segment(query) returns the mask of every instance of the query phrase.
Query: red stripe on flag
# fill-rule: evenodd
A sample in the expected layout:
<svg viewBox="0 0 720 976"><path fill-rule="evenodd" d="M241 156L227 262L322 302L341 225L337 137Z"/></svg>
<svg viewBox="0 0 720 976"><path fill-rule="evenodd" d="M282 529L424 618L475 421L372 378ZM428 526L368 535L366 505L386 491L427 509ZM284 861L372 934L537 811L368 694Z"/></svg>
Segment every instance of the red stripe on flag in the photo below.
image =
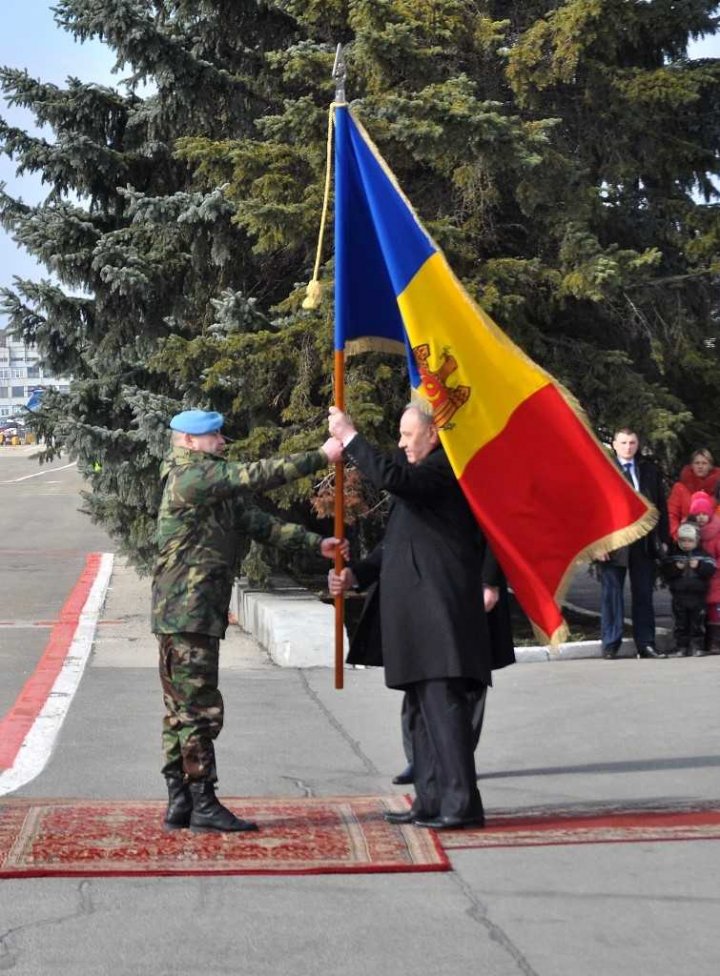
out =
<svg viewBox="0 0 720 976"><path fill-rule="evenodd" d="M102 556L99 552L87 555L84 569L59 614L59 618L50 635L48 642L35 670L22 689L14 704L0 723L0 770L11 768L23 742L45 704L56 679L63 665L77 628L81 613L99 570Z"/></svg>
<svg viewBox="0 0 720 976"><path fill-rule="evenodd" d="M549 637L563 624L555 596L570 566L585 549L611 533L629 526L647 514L647 505L634 492L598 446L591 434L553 385L545 386L522 402L500 434L481 448L468 462L459 481L527 616Z"/></svg>

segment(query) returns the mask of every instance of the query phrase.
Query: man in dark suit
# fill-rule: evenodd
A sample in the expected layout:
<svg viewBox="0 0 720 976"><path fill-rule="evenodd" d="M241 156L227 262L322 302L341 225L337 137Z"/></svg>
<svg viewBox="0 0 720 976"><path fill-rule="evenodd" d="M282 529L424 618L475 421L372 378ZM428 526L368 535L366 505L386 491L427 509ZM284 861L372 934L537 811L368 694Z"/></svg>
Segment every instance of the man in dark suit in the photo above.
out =
<svg viewBox="0 0 720 976"><path fill-rule="evenodd" d="M473 698L492 682L491 639L486 608L494 603L498 595L484 586L483 573L487 545L443 451L431 415L411 404L401 417L399 446L405 457L387 458L358 434L348 416L333 407L330 412L330 433L343 443L344 453L375 486L391 493L393 503L383 543L368 558L330 575L329 584L333 595L357 585L363 589L377 581L382 657L387 686L407 692L409 728L412 740L416 798L409 812L385 814L389 821L441 829L483 825L484 815L476 780L472 723ZM509 625L503 645L507 664L515 659Z"/></svg>
<svg viewBox="0 0 720 976"><path fill-rule="evenodd" d="M631 595L633 636L638 658L661 658L667 656L658 652L656 647L653 595L657 558L662 555L669 541L669 531L665 492L659 471L652 461L637 456L639 441L637 433L627 427L616 430L612 444L616 463L628 482L658 508L659 522L652 532L632 544L613 551L599 561L601 586L601 636L604 658L615 658L622 642L624 611L624 585L626 574L629 574Z"/></svg>
<svg viewBox="0 0 720 976"><path fill-rule="evenodd" d="M406 695L403 699L401 714L401 729L403 750L406 758L406 765L402 771L393 777L392 782L397 785L404 785L412 783L414 779L414 771L412 745L412 740L409 727L408 700ZM473 746L475 750L479 742L483 726L487 693L487 685L471 692L472 715L471 720L473 732ZM490 600L485 600L486 612L494 608L490 605L495 595L491 591ZM498 587L485 584L485 594L492 590L497 591ZM351 654L353 649L353 641L351 647Z"/></svg>

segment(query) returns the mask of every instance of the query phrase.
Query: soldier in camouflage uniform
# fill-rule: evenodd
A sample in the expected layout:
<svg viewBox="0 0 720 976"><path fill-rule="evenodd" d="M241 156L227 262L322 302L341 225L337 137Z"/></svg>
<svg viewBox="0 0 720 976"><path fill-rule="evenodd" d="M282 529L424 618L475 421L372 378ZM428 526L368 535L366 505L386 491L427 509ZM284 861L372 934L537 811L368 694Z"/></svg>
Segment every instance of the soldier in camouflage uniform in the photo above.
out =
<svg viewBox="0 0 720 976"><path fill-rule="evenodd" d="M165 819L166 829L189 827L196 832L254 830L257 825L236 817L216 799L214 788L217 778L213 742L223 725L223 701L218 688L219 642L225 635L238 546L245 537L290 550L313 552L332 558L338 539L326 539L266 514L251 502L252 489L270 489L320 470L341 457L336 440L330 439L321 450L251 463L224 461L223 415L213 412L189 409L171 419L172 449L162 468L163 492L157 525L158 555L152 583L152 629L159 639L159 667L166 713L163 724L164 775L168 784L169 804Z"/></svg>

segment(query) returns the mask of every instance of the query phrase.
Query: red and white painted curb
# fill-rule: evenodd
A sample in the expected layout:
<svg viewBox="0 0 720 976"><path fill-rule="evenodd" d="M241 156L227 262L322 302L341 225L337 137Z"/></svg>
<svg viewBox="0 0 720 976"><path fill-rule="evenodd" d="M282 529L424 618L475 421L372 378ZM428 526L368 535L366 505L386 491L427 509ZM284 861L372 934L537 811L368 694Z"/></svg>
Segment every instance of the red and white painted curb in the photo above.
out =
<svg viewBox="0 0 720 976"><path fill-rule="evenodd" d="M87 556L85 567L60 613L39 663L6 716L0 722L0 796L18 789L36 777L45 766L51 755L60 730L79 685L92 649L96 629L112 573L114 557L109 553L92 553Z"/></svg>

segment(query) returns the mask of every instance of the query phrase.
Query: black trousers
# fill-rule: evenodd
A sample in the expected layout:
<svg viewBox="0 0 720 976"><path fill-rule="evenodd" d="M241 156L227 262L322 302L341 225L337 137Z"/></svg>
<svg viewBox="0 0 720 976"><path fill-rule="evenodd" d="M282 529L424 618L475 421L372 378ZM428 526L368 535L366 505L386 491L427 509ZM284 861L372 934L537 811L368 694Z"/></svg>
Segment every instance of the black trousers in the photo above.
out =
<svg viewBox="0 0 720 976"><path fill-rule="evenodd" d="M488 686L474 684L467 693L469 698L472 712L471 719L473 734L473 750L477 749L483 725ZM403 698L401 713L401 727L403 748L408 764L413 765L412 742L409 727L407 693Z"/></svg>
<svg viewBox="0 0 720 976"><path fill-rule="evenodd" d="M425 815L459 818L474 818L482 815L483 810L475 774L471 699L472 683L460 678L445 678L414 683L407 687L408 719L413 751L415 799L413 809Z"/></svg>
<svg viewBox="0 0 720 976"><path fill-rule="evenodd" d="M677 650L703 650L705 642L705 626L706 608L704 603L690 607L680 598L673 596L672 603L672 608L674 623L674 637Z"/></svg>

